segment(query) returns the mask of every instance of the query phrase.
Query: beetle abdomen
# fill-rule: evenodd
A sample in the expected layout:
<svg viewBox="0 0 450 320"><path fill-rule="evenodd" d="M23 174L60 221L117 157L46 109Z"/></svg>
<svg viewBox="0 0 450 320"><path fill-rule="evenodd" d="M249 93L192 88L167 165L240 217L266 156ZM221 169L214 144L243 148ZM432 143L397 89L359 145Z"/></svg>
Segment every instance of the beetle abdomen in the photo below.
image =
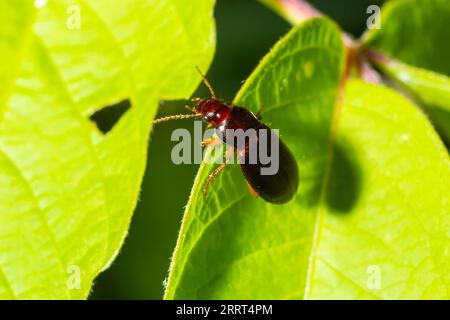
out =
<svg viewBox="0 0 450 320"><path fill-rule="evenodd" d="M288 148L271 129L262 123L249 111L243 108L234 106L229 117L216 128L216 132L219 138L224 142L232 146L238 153L239 162L246 179L252 188L264 199L269 202L279 204L284 203L292 199L297 190L299 182L297 162ZM240 129L242 136L238 137Z"/></svg>
<svg viewBox="0 0 450 320"><path fill-rule="evenodd" d="M264 199L269 202L276 204L282 204L292 199L296 192L299 184L298 168L296 160L290 151L283 142L279 139L279 164L277 172L272 175L262 174L261 169L268 166L263 164L258 160L257 164L242 163L241 167L246 179L252 188Z"/></svg>

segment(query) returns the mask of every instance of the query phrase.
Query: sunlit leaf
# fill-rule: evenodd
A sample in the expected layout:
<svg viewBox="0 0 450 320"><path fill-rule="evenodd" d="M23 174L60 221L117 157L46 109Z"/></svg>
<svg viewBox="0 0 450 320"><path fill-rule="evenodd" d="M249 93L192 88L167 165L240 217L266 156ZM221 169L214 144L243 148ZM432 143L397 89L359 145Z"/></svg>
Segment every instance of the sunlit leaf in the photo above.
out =
<svg viewBox="0 0 450 320"><path fill-rule="evenodd" d="M362 298L372 299L417 298L448 298L450 260L448 247L450 162L446 151L439 138L422 113L408 100L388 89L354 80L347 82L343 105L336 104L344 59L344 53L339 30L329 20L309 20L294 28L263 60L238 93L235 102L254 111L264 103L263 121L280 130L281 137L298 159L300 182L298 193L292 201L283 205L273 205L252 197L246 186L238 165L234 165L215 180L207 197L203 199L202 188L213 165L202 164L189 199L171 266L165 298L170 299L222 298L271 299Z"/></svg>
<svg viewBox="0 0 450 320"><path fill-rule="evenodd" d="M373 29L368 32L363 39L367 46L377 49L399 60L414 66L434 71L450 77L450 65L447 60L450 55L450 43L448 40L448 22L450 19L450 2L446 0L397 0L395 1L389 1L381 8L381 25L380 29Z"/></svg>
<svg viewBox="0 0 450 320"><path fill-rule="evenodd" d="M389 59L382 59L378 61L378 65L385 73L398 82L419 102L425 107L425 111L432 120L434 124L440 133L442 138L450 145L450 79L446 76L427 70L415 67L396 61Z"/></svg>
<svg viewBox="0 0 450 320"><path fill-rule="evenodd" d="M0 17L4 17L0 33L0 57L9 65L0 67L0 79L8 84L0 88L0 109L5 110L0 128L0 298L85 298L89 293L93 279L112 262L122 244L137 200L144 169L151 121L161 98L188 98L198 83L195 64L205 70L212 59L215 41L212 15L213 1L118 1L113 4L108 0L85 1L41 1L44 7L34 8L33 1L0 0ZM130 99L131 108L105 137L87 117L94 111L125 99Z"/></svg>

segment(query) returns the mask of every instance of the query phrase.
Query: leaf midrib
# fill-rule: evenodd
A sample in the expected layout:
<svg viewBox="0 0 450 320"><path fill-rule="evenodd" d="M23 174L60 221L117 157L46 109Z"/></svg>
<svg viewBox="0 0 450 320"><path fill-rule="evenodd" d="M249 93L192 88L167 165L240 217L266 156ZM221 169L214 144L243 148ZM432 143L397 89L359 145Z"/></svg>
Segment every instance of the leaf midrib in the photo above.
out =
<svg viewBox="0 0 450 320"><path fill-rule="evenodd" d="M317 249L319 244L322 225L322 221L325 210L325 199L329 182L333 160L337 130L338 130L338 124L342 106L346 79L343 78L337 90L335 90L335 100L332 120L330 129L328 150L327 152L328 156L327 158L322 186L320 191L319 200L314 229L310 252L308 259L308 266L303 297L304 300L310 299L311 291L317 256ZM344 73L341 77L347 77Z"/></svg>
<svg viewBox="0 0 450 320"><path fill-rule="evenodd" d="M50 240L53 245L54 253L59 266L61 267L61 274L65 276L65 265L58 247L57 242L40 205L39 200L33 189L30 182L13 159L9 155L4 149L4 147L0 142L0 153L4 155L5 158L9 163L13 169L17 174L16 176L21 180L27 190L27 193L30 197L33 205L33 209L28 212L35 213L41 222ZM13 288L7 276L2 270L2 266L0 263L0 272L8 285L14 299L18 297ZM65 292L68 298L72 297L67 289Z"/></svg>

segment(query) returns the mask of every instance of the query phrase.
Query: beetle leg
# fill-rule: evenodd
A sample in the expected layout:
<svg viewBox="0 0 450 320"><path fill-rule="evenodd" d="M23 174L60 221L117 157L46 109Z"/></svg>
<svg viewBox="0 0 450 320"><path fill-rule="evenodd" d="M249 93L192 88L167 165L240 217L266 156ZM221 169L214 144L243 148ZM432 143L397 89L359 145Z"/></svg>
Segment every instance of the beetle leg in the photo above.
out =
<svg viewBox="0 0 450 320"><path fill-rule="evenodd" d="M233 155L235 151L234 149L231 149L227 151L226 155L226 159L224 163L223 163L212 172L209 176L205 184L203 191L203 195L206 196L208 190L213 180L217 177L220 172L222 172L225 167L229 164L229 160Z"/></svg>
<svg viewBox="0 0 450 320"><path fill-rule="evenodd" d="M254 197L258 197L259 195L259 193L255 190L253 188L250 184L246 178L245 180L247 185L251 193ZM244 149L242 149L237 151L238 153L238 157L241 159L245 157L247 151Z"/></svg>
<svg viewBox="0 0 450 320"><path fill-rule="evenodd" d="M208 189L212 182L221 171L226 167L228 163L226 162L224 162L211 173L208 178L205 184L203 191L203 195L206 196L207 194Z"/></svg>
<svg viewBox="0 0 450 320"><path fill-rule="evenodd" d="M229 148L231 149L227 150L226 155L226 161L224 161L228 163L230 159L234 154L235 153L235 149L233 148Z"/></svg>
<svg viewBox="0 0 450 320"><path fill-rule="evenodd" d="M251 194L255 197L258 197L259 196L258 191L257 193L249 183L247 180L245 180L249 189Z"/></svg>
<svg viewBox="0 0 450 320"><path fill-rule="evenodd" d="M221 143L221 141L215 136L213 136L209 138L202 141L201 142L201 146L203 147L207 147L217 145Z"/></svg>

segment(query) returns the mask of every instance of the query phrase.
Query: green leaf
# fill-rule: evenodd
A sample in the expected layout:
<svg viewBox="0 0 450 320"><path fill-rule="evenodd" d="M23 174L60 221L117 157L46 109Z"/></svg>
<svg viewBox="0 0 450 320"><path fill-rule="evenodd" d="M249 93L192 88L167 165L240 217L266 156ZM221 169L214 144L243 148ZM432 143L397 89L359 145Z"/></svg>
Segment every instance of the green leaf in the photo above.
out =
<svg viewBox="0 0 450 320"><path fill-rule="evenodd" d="M386 73L405 86L420 97L421 101L427 104L434 105L450 111L450 78L440 74L427 70L410 66L406 64L394 61L388 61L379 65Z"/></svg>
<svg viewBox="0 0 450 320"><path fill-rule="evenodd" d="M450 44L447 40L448 36L448 21L450 21L450 2L445 0L400 0L387 3L382 9L381 29L369 31L365 38L366 45L382 52L401 61L400 63L381 61L380 67L389 75L399 82L423 104L428 115L446 143L450 145L450 111L449 86L450 66L447 59L450 55Z"/></svg>
<svg viewBox="0 0 450 320"><path fill-rule="evenodd" d="M381 28L370 30L365 36L364 40L367 46L377 49L387 54L411 65L425 69L429 69L450 77L450 65L447 60L450 55L450 43L448 40L448 21L450 21L450 2L446 0L399 0L387 2L381 11Z"/></svg>
<svg viewBox="0 0 450 320"><path fill-rule="evenodd" d="M234 102L255 110L264 103L263 121L280 130L281 137L298 160L300 179L299 191L292 201L283 205L273 205L252 197L246 186L238 165L224 171L214 182L206 199L202 195L202 188L213 165L201 164L186 210L170 270L165 299L227 298L268 299L372 298L449 298L450 264L448 247L450 162L446 151L433 129L419 110L407 100L389 89L354 80L347 82L344 103L341 107L334 107L344 62L344 53L338 29L330 21L313 19L297 26L274 47L246 82Z"/></svg>
<svg viewBox="0 0 450 320"><path fill-rule="evenodd" d="M398 82L422 104L424 105L426 113L429 115L444 140L450 145L450 78L446 76L427 70L415 67L396 61L389 59L382 59L377 61L377 65L387 74Z"/></svg>
<svg viewBox="0 0 450 320"><path fill-rule="evenodd" d="M34 18L34 12L32 3L28 1L19 0L17 1L4 1L0 2L0 19L2 23L0 30L0 51L2 55L2 60L6 62L0 64L0 82L2 85L2 89L0 92L0 120L4 111L4 107L5 101L10 93L14 78L18 68L19 57L23 55L24 48L28 40L27 33Z"/></svg>
<svg viewBox="0 0 450 320"><path fill-rule="evenodd" d="M324 19L314 19L296 27L283 38L263 60L238 93L234 103L256 110L264 104L264 121L279 129L283 140L299 160L301 180L299 194L291 203L281 206L273 206L251 197L238 166L231 166L212 183L207 199L203 199L202 188L213 166L202 164L195 182L185 213L169 276L165 298L171 299L194 298L287 298L304 287L307 271L308 250L304 247L312 231L314 216L310 212L317 204L327 161L326 153L330 143L330 134L335 103L344 61L344 50L339 31L333 23ZM289 271L295 264L297 269L294 274ZM293 224L296 219L301 219L300 223ZM287 282L285 277L294 277Z"/></svg>
<svg viewBox="0 0 450 320"><path fill-rule="evenodd" d="M0 78L12 85L0 88L1 106L5 111L0 128L0 298L85 298L89 293L93 279L113 261L124 240L137 199L145 165L148 140L151 123L161 98L189 98L199 81L194 65L206 70L212 58L215 42L214 23L212 19L213 1L185 1L181 0L118 2L112 6L109 0L83 1L49 1L45 7L35 9L32 1L15 2L13 7L8 0L1 0L0 15L7 17L6 26L0 33L0 44L8 50L0 51L1 61L8 61L9 67L0 67ZM102 134L88 118L94 111L128 98L132 106L106 136Z"/></svg>

